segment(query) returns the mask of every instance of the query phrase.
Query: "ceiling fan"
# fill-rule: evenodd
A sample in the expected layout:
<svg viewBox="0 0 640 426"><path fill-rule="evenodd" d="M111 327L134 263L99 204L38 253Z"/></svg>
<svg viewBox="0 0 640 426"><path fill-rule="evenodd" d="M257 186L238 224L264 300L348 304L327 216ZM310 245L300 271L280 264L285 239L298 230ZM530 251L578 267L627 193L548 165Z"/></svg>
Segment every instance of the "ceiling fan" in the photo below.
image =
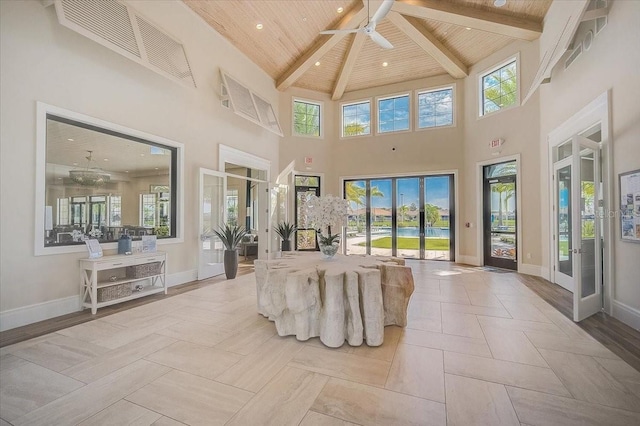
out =
<svg viewBox="0 0 640 426"><path fill-rule="evenodd" d="M369 36L372 40L383 48L388 49L393 48L393 45L379 33L375 30L376 26L388 13L391 10L394 0L384 0L373 16L369 19L370 15L369 10L369 0L367 2L368 16L367 25L363 27L356 29L328 30L320 32L320 34L356 33L359 32L363 32Z"/></svg>

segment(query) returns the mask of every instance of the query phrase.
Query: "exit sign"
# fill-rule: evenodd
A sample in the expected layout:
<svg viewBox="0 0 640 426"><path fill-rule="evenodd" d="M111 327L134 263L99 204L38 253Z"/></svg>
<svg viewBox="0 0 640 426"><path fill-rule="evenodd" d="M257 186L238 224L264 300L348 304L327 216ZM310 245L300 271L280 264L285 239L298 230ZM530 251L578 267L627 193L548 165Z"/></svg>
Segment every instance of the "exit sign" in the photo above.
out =
<svg viewBox="0 0 640 426"><path fill-rule="evenodd" d="M504 142L503 139L499 138L501 139L495 139L490 142L490 148L496 148L500 147L503 143Z"/></svg>

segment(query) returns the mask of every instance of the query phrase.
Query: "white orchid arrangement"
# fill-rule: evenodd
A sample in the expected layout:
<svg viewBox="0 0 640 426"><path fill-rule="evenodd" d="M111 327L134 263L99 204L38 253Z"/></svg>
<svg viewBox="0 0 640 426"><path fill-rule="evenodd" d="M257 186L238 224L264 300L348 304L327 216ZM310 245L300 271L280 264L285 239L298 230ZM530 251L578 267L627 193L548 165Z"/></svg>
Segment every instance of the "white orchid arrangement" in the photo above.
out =
<svg viewBox="0 0 640 426"><path fill-rule="evenodd" d="M329 195L319 197L312 195L307 201L305 205L306 214L311 224L316 228L319 235L320 242L326 245L330 245L339 238L339 233L331 235L331 227L339 228L345 224L348 216L348 210L349 206L346 200L335 196ZM322 232L325 228L327 231L327 236L324 236Z"/></svg>
<svg viewBox="0 0 640 426"><path fill-rule="evenodd" d="M89 230L89 235L94 238L99 239L103 234L101 230L97 228L93 228L90 232Z"/></svg>
<svg viewBox="0 0 640 426"><path fill-rule="evenodd" d="M79 230L76 229L71 232L71 236L74 242L76 242L83 241L85 238L85 236L83 232Z"/></svg>

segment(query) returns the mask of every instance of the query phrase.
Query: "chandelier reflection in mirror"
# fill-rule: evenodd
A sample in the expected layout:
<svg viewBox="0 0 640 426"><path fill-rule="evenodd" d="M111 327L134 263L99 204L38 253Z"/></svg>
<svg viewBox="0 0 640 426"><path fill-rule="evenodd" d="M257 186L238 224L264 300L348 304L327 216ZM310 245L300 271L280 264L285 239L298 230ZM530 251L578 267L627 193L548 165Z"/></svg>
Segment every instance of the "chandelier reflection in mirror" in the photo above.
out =
<svg viewBox="0 0 640 426"><path fill-rule="evenodd" d="M87 165L85 169L75 169L69 171L69 176L72 181L83 186L101 186L110 180L110 176L111 175L96 167L91 167L92 161L92 151L86 151L90 154L85 157L87 160Z"/></svg>

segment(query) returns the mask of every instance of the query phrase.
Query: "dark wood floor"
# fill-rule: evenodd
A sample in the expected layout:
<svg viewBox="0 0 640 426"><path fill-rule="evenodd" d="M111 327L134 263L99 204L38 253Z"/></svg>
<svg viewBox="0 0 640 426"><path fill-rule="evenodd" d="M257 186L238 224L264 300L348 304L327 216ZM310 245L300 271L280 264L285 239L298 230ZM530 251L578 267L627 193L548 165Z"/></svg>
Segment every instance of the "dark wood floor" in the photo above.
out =
<svg viewBox="0 0 640 426"><path fill-rule="evenodd" d="M91 315L90 310L85 310L6 331L0 333L0 347L6 346L109 315L118 312L193 290L211 285L224 280L224 275L206 280L193 282L169 288L167 295L158 294L99 309L97 315ZM581 321L578 325L589 334L640 372L640 332L604 313L599 313ZM519 279L530 289L568 318L572 320L573 310L573 297L572 293L539 277L518 274ZM241 262L238 275L253 273L252 260Z"/></svg>

